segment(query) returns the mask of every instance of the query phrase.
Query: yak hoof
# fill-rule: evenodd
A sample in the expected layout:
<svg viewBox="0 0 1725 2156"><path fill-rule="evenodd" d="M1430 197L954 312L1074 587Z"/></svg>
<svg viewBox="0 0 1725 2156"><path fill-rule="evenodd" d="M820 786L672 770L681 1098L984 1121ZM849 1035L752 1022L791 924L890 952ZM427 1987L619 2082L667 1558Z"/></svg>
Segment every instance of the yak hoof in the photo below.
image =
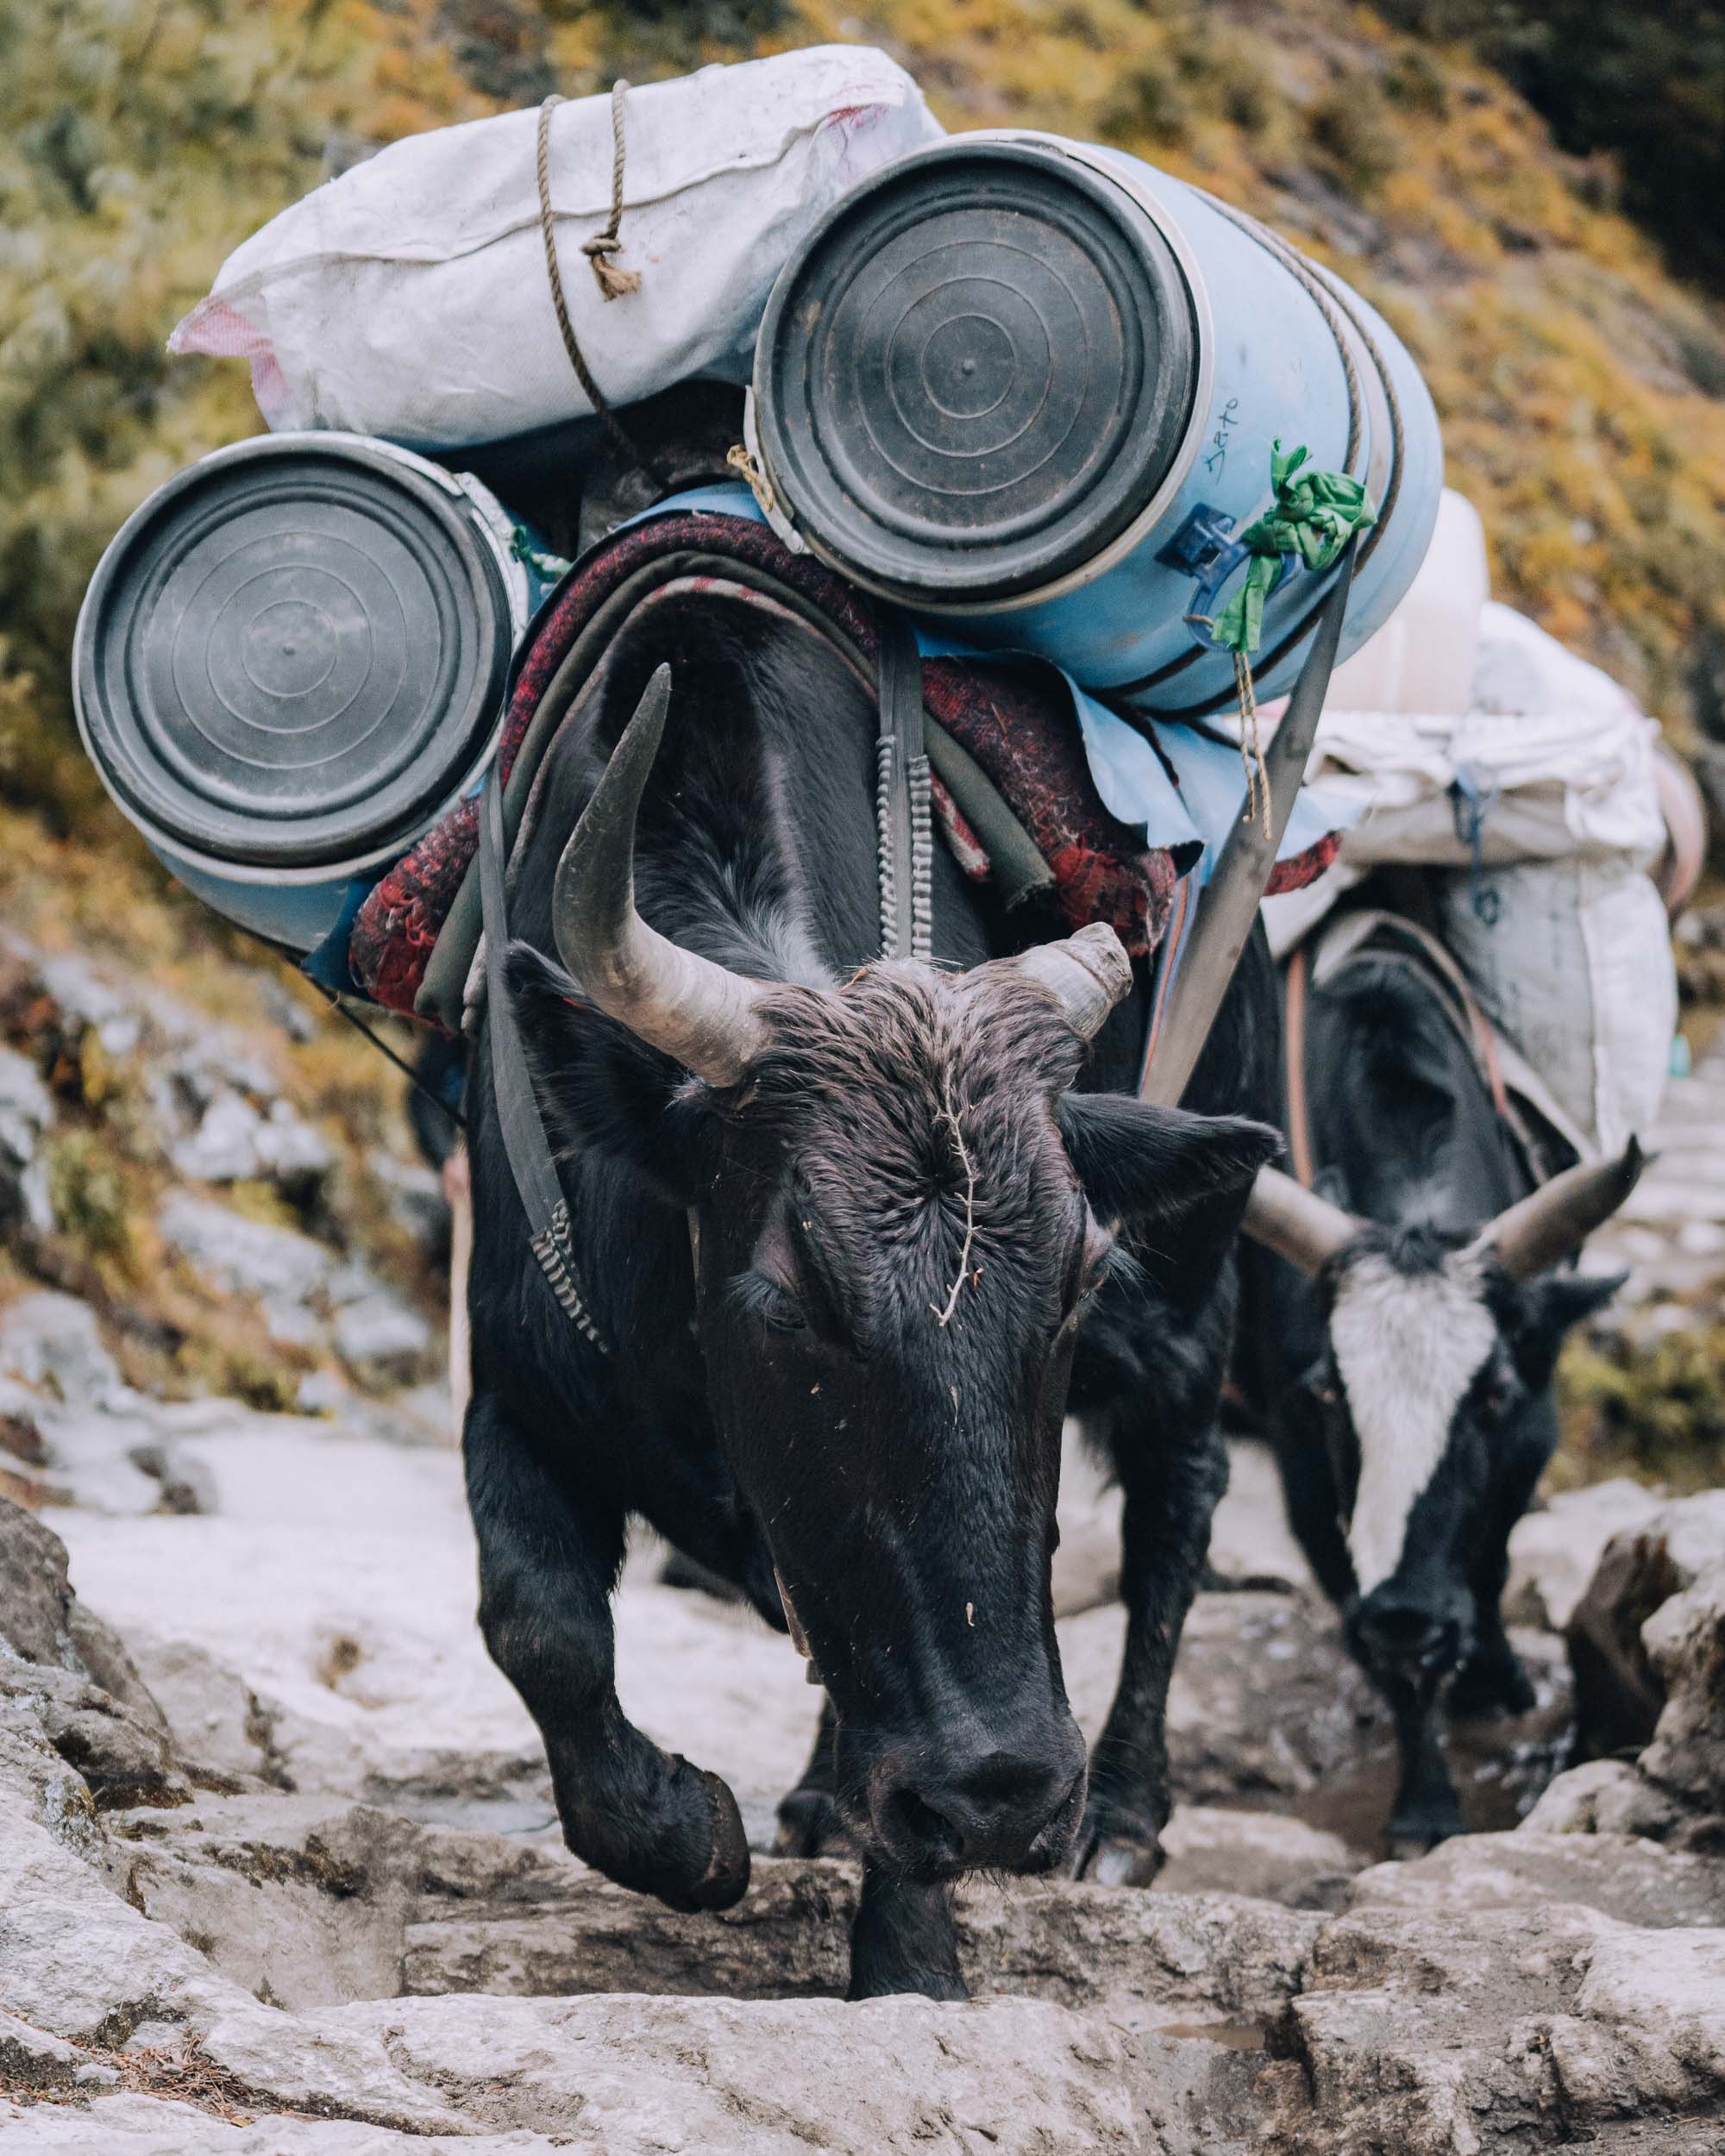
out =
<svg viewBox="0 0 1725 2156"><path fill-rule="evenodd" d="M693 1906L703 1912L731 1908L745 1894L750 1877L750 1856L738 1806L728 1785L717 1775L698 1770L710 1801L712 1821L711 1854L704 1874L693 1890Z"/></svg>
<svg viewBox="0 0 1725 2156"><path fill-rule="evenodd" d="M777 1808L774 1855L782 1858L812 1858L831 1852L849 1852L851 1840L841 1823L834 1799L827 1791L801 1787L783 1796Z"/></svg>
<svg viewBox="0 0 1725 2156"><path fill-rule="evenodd" d="M1458 1802L1452 1797L1447 1803L1430 1799L1396 1808L1389 1822L1388 1835L1393 1858L1400 1861L1424 1855L1444 1840L1465 1834L1469 1830Z"/></svg>
<svg viewBox="0 0 1725 2156"><path fill-rule="evenodd" d="M1101 1884L1147 1887L1152 1883L1165 1861L1157 1823L1150 1817L1107 1799L1093 1787L1089 1805L1066 1868L1070 1877Z"/></svg>
<svg viewBox="0 0 1725 2156"><path fill-rule="evenodd" d="M1095 1833L1081 1837L1070 1871L1074 1878L1103 1885L1151 1886L1166 1860L1158 1839L1149 1841L1118 1834Z"/></svg>

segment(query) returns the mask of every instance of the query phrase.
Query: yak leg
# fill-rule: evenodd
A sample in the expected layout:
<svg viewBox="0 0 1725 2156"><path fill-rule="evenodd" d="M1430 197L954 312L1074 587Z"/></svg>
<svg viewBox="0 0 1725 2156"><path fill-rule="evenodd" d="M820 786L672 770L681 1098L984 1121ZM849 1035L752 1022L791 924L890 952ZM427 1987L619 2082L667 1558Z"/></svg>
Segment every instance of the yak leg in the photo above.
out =
<svg viewBox="0 0 1725 2156"><path fill-rule="evenodd" d="M1339 1520L1339 1501L1321 1429L1311 1414L1279 1419L1276 1427L1274 1450L1289 1526L1326 1595L1339 1610L1346 1607L1355 1592L1355 1578L1344 1532Z"/></svg>
<svg viewBox="0 0 1725 2156"><path fill-rule="evenodd" d="M1446 1704L1450 1714L1459 1717L1523 1714L1534 1708L1537 1698L1522 1662L1506 1636L1501 1603L1509 1570L1509 1539L1515 1526L1525 1511L1556 1443L1555 1417L1547 1400L1545 1409L1516 1450L1496 1495L1493 1514L1482 1537L1469 1582L1475 1605L1475 1633L1473 1646L1451 1688Z"/></svg>
<svg viewBox="0 0 1725 2156"><path fill-rule="evenodd" d="M781 1856L812 1857L849 1846L849 1839L840 1822L836 1802L836 1716L830 1696L823 1694L819 1721L810 1758L797 1784L780 1802L776 1813L778 1825L774 1852Z"/></svg>
<svg viewBox="0 0 1725 2156"><path fill-rule="evenodd" d="M1107 1722L1093 1754L1086 1813L1070 1866L1074 1875L1112 1883L1149 1884L1164 1861L1159 1839L1170 1809L1165 1725L1168 1689L1181 1633L1208 1550L1212 1517L1227 1483L1227 1458L1220 1432L1211 1424L1184 1445L1164 1451L1146 1428L1115 1429L1113 1451L1124 1495L1120 1595L1127 1608L1127 1630L1120 1683Z"/></svg>
<svg viewBox="0 0 1725 2156"><path fill-rule="evenodd" d="M1398 1788L1388 1829L1390 1843L1427 1849L1444 1839L1467 1831L1438 1732L1434 1708L1435 1683L1415 1683L1398 1677L1379 1677L1377 1683L1392 1711L1400 1758Z"/></svg>
<svg viewBox="0 0 1725 2156"><path fill-rule="evenodd" d="M950 1888L942 1883L905 1882L865 1859L861 1898L851 1933L850 2000L915 1993L940 2000L962 2000L969 1996L958 1968ZM777 1855L810 1857L848 1843L836 1806L835 1714L830 1696L825 1696L813 1749L800 1781L778 1805Z"/></svg>
<svg viewBox="0 0 1725 2156"><path fill-rule="evenodd" d="M851 2001L900 1994L917 1994L938 2000L963 2000L969 1996L958 1967L957 1933L949 1885L907 1881L888 1873L865 1859L861 1896L852 1933L850 1978L847 1996Z"/></svg>
<svg viewBox="0 0 1725 2156"><path fill-rule="evenodd" d="M463 1438L467 1492L480 1553L480 1622L490 1655L517 1689L544 1739L564 1839L574 1853L612 1879L685 1912L729 1907L742 1896L749 1880L749 1854L736 1802L724 1782L659 1749L626 1719L616 1697L611 1597L624 1554L624 1523L620 1513L604 1502L576 1501L549 1473L493 1396L480 1393L470 1405Z"/></svg>

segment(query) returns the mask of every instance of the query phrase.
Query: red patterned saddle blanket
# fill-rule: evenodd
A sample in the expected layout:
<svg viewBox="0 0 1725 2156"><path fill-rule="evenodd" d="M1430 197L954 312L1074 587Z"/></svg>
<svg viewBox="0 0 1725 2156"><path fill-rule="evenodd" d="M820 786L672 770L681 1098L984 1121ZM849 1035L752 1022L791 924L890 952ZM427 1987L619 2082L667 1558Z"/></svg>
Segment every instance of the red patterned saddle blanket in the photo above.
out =
<svg viewBox="0 0 1725 2156"><path fill-rule="evenodd" d="M925 658L922 670L925 711L980 770L1046 864L1048 893L1072 929L1099 920L1113 927L1134 956L1151 953L1163 937L1178 879L1191 864L1112 816L1093 782L1065 684L1053 670L1032 661ZM624 529L585 557L539 617L512 684L496 762L507 782L548 687L571 659L594 669L634 606L681 580L705 580L732 599L800 613L812 629L837 634L873 666L879 646L874 611L867 597L808 556L792 555L764 524L700 511L674 511ZM427 970L476 858L477 801L463 799L378 882L356 915L347 954L353 977L377 1003L398 1012L436 1018L425 996ZM994 855L941 773L935 753L935 816L963 872L980 881L997 873ZM1329 863L1333 840L1279 865L1272 891L1297 888Z"/></svg>

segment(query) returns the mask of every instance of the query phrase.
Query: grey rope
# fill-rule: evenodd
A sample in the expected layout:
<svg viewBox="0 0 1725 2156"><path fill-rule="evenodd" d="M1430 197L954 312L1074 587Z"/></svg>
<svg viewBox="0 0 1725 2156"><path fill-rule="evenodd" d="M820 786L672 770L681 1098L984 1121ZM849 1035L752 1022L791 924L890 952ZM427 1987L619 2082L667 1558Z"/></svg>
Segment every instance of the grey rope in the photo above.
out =
<svg viewBox="0 0 1725 2156"><path fill-rule="evenodd" d="M618 450L662 488L668 490L672 482L622 425L596 380L582 351L569 315L557 258L549 172L549 132L552 112L565 100L554 93L541 104L537 126L536 172L543 247L555 313L568 358L588 400ZM638 286L639 278L618 269L607 258L619 243L624 151L621 93L627 90L621 79L614 87L612 99L614 155L612 218L609 229L584 244L602 293L609 300ZM606 290L605 278L633 278L633 283Z"/></svg>
<svg viewBox="0 0 1725 2156"><path fill-rule="evenodd" d="M611 214L607 226L583 244L582 252L587 256L602 298L610 302L640 289L640 273L620 266L612 258L621 250L620 227L624 207L624 98L630 85L620 77L613 84L611 103L613 147Z"/></svg>
<svg viewBox="0 0 1725 2156"><path fill-rule="evenodd" d="M1363 400L1358 374L1342 323L1344 316L1370 354L1384 396L1395 450L1389 482L1375 522L1357 546L1357 562L1368 561L1389 524L1401 492L1405 461L1401 448L1404 436L1402 412L1392 375L1367 326L1309 262L1276 232L1207 190L1194 188L1200 197L1280 262L1311 297L1330 331L1345 377L1349 404L1349 429L1343 467L1352 471L1361 444ZM1110 693L1126 699L1187 671L1202 654L1190 651L1139 678L1120 685ZM1256 661L1261 671L1280 661L1313 628L1310 617ZM1208 705L1163 714L1176 720L1202 717Z"/></svg>
<svg viewBox="0 0 1725 2156"><path fill-rule="evenodd" d="M1245 234L1272 254L1308 293L1329 328L1343 367L1348 392L1349 430L1343 467L1351 472L1359 448L1362 422L1362 397L1357 369L1331 293L1319 281L1310 265L1273 230L1205 190L1196 189L1203 200Z"/></svg>
<svg viewBox="0 0 1725 2156"><path fill-rule="evenodd" d="M1361 401L1358 375L1337 315L1344 315L1371 356L1389 414L1393 440L1398 448L1376 525L1365 536L1358 554L1361 562L1369 557L1381 533L1388 527L1399 496L1405 461L1398 451L1404 434L1402 414L1394 378L1365 323L1319 271L1278 234L1201 188L1202 199L1275 254L1314 299L1336 341L1347 382L1350 402L1350 432L1345 463L1352 468L1358 445Z"/></svg>

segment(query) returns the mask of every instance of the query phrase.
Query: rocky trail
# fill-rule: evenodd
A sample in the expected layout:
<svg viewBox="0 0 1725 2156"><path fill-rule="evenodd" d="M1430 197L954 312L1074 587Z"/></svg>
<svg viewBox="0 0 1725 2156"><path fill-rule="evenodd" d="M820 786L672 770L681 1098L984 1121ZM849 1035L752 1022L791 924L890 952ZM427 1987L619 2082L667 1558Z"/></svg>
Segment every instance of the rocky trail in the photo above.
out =
<svg viewBox="0 0 1725 2156"><path fill-rule="evenodd" d="M162 1092L162 1247L308 1363L291 1413L127 1383L111 1319L81 1296L36 1284L0 1303L0 1434L11 1501L0 1498L0 2146L81 2156L366 2156L398 2150L968 2156L1506 2156L1559 2147L1658 2156L1725 2155L1725 1494L1672 1501L1623 1481L1566 1494L1521 1524L1510 1597L1540 1702L1522 1720L1452 1730L1473 1834L1412 1862L1386 1860L1391 1739L1285 1532L1268 1458L1243 1442L1176 1676L1170 1729L1180 1801L1157 1887L977 1883L961 1897L969 2005L842 2002L855 1867L770 1857L774 1803L802 1767L816 1711L795 1653L736 1608L661 1582L662 1550L635 1549L618 1601L620 1692L645 1729L731 1783L757 1853L749 1895L724 1915L682 1918L612 1886L561 1849L535 1731L480 1645L460 1468L420 1314L362 1255L246 1212L246 1190L304 1173L314 1133L242 1069ZM1615 1239L1649 1292L1692 1291L1722 1270L1725 1182L1708 1129L1725 1065L1707 1064L1676 1089L1665 1156ZM1068 1689L1090 1733L1105 1711L1120 1647L1113 1501L1075 1452L1065 1472L1057 1591ZM0 1125L20 1221L46 1202L35 1155L58 1111L20 1060ZM128 1048L119 1006L84 1020L154 1069L169 1052L147 1024ZM436 1203L404 1157L384 1178L426 1212Z"/></svg>

